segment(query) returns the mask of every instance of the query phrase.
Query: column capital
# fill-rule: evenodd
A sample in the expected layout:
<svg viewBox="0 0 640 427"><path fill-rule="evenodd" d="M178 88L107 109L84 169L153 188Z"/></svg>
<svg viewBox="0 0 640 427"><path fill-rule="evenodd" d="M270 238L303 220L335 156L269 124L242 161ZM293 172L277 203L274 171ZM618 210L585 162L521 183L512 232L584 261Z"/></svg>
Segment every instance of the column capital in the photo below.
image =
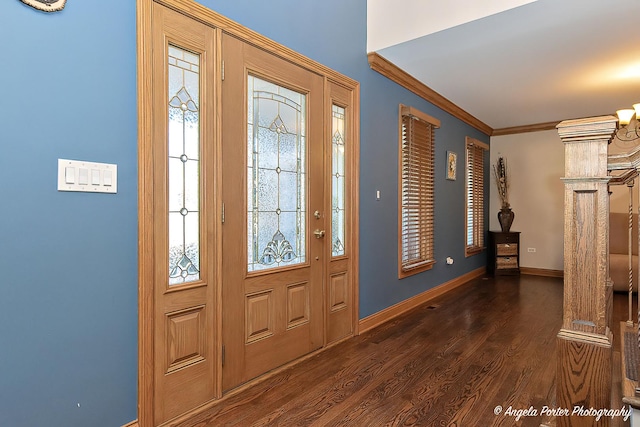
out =
<svg viewBox="0 0 640 427"><path fill-rule="evenodd" d="M564 121L557 125L558 133L565 147L565 178L605 178L608 174L608 146L616 129L617 118L611 116L595 117Z"/></svg>
<svg viewBox="0 0 640 427"><path fill-rule="evenodd" d="M617 126L617 118L613 116L601 116L595 117L570 120L563 121L556 126L559 136L565 143L603 139L609 140L613 135Z"/></svg>

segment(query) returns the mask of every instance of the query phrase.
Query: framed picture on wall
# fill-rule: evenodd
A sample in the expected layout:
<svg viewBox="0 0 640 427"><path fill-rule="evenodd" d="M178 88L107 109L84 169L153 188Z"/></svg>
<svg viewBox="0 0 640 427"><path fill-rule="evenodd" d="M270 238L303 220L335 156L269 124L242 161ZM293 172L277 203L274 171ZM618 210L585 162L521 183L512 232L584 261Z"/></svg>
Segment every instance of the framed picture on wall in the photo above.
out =
<svg viewBox="0 0 640 427"><path fill-rule="evenodd" d="M447 155L446 178L448 180L456 180L457 160L457 155L455 152L447 151Z"/></svg>

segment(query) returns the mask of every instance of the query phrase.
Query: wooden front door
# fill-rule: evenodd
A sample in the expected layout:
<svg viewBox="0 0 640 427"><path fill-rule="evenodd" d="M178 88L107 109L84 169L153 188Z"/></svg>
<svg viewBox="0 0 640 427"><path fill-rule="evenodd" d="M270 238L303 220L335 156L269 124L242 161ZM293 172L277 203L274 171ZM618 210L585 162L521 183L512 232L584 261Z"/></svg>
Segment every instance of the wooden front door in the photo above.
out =
<svg viewBox="0 0 640 427"><path fill-rule="evenodd" d="M326 262L325 247L323 112L323 77L230 36L223 35L222 46L225 76L222 84L223 196L225 216L223 227L222 333L224 350L223 371L223 390L229 390L257 376L321 347L324 339L323 294L323 276Z"/></svg>

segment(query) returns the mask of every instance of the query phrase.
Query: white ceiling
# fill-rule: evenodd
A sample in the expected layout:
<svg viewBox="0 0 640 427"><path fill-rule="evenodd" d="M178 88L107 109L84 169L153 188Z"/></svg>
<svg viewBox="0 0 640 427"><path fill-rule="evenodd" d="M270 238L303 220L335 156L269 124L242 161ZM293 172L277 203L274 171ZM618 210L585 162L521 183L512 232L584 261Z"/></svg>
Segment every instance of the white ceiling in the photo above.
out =
<svg viewBox="0 0 640 427"><path fill-rule="evenodd" d="M368 26L367 47L370 52L376 52L455 104L494 129L528 125L615 113L619 108L631 108L631 104L640 102L640 0L393 0L367 0Z"/></svg>

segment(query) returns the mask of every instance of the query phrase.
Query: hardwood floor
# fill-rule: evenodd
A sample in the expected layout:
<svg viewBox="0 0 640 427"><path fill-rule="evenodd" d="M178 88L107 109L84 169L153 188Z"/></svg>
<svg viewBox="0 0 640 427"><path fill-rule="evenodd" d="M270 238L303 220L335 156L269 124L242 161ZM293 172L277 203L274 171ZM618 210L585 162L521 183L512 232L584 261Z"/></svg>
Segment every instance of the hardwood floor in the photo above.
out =
<svg viewBox="0 0 640 427"><path fill-rule="evenodd" d="M479 278L370 331L339 344L222 401L215 406L184 423L180 427L247 426L475 426L538 426L549 418L541 415L543 406L553 407L555 399L556 335L561 325L562 309L562 278L523 276ZM626 296L615 294L614 299L614 325L626 318ZM538 415L519 418L505 413L510 409L535 409ZM614 375L619 390L620 371L616 363ZM613 425L629 425L615 418ZM494 412L499 405L503 410L498 416ZM618 346L617 360L621 359Z"/></svg>

